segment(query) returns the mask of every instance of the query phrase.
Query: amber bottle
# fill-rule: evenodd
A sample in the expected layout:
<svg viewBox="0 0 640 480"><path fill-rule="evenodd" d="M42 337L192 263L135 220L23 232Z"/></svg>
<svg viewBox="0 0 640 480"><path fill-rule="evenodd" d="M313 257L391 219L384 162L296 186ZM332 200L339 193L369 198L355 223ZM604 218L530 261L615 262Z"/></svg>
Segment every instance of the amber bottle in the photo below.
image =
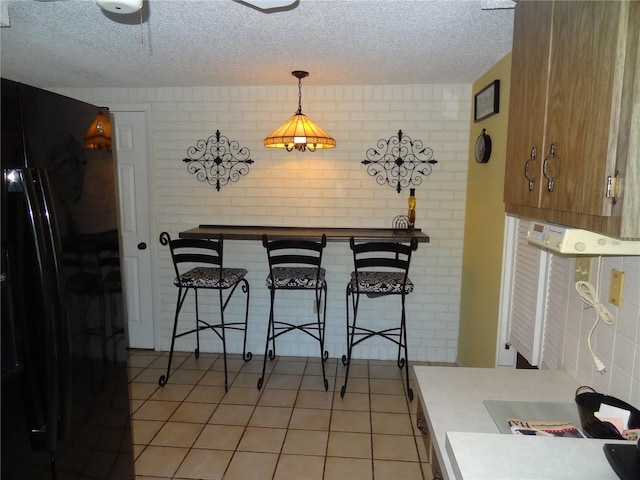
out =
<svg viewBox="0 0 640 480"><path fill-rule="evenodd" d="M410 188L410 195L408 201L408 227L409 231L413 231L415 227L415 220L416 214L415 210L416 204L415 192L415 188Z"/></svg>

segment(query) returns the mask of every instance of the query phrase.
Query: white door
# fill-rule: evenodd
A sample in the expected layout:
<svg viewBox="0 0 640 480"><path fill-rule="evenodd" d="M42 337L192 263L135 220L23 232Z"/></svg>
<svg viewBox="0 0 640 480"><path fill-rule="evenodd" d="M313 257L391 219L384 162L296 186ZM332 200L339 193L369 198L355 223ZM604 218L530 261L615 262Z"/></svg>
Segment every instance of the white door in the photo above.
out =
<svg viewBox="0 0 640 480"><path fill-rule="evenodd" d="M125 305L128 322L128 348L154 348L154 337L152 281L150 241L149 176L147 145L147 128L146 111L125 111L113 106L111 110L114 120L115 144L116 148L115 155L117 166L122 244L122 257Z"/></svg>

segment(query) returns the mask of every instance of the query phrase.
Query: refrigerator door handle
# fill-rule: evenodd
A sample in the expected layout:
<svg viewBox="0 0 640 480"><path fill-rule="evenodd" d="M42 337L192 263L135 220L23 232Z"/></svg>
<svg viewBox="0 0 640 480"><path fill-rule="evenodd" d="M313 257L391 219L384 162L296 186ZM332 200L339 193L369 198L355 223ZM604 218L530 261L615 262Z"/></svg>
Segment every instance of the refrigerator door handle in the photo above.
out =
<svg viewBox="0 0 640 480"><path fill-rule="evenodd" d="M43 169L36 170L38 177L38 185L43 203L43 211L48 221L46 225L51 246L53 269L55 273L53 279L56 283L57 318L55 322L57 337L58 393L59 410L58 425L58 438L67 438L70 432L72 395L71 374L71 331L70 320L66 312L64 285L62 274L62 245L54 205L53 195L49 180L47 171Z"/></svg>
<svg viewBox="0 0 640 480"><path fill-rule="evenodd" d="M27 222L34 244L34 281L33 301L40 304L35 321L29 322L27 335L30 339L29 351L25 352L34 360L39 359L39 365L30 367L29 375L34 383L30 386L35 398L31 398L31 418L27 418L32 446L36 450L53 452L56 446L58 419L58 383L56 319L59 313L58 284L56 266L53 260L53 240L50 235L50 217L44 201L41 171L26 168L20 170L27 210Z"/></svg>
<svg viewBox="0 0 640 480"><path fill-rule="evenodd" d="M2 378L15 376L21 372L23 368L18 353L16 337L15 313L13 300L14 290L13 292L15 270L14 265L14 255L12 245L6 245L2 244L2 270L1 277L2 305L1 329L2 348L1 352L2 356Z"/></svg>

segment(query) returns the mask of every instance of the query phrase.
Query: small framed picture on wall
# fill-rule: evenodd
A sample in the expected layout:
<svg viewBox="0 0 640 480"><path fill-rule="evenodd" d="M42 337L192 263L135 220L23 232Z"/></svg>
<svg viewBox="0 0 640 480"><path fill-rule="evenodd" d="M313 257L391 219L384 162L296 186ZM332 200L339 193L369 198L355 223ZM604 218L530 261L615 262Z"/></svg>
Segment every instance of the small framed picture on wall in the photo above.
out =
<svg viewBox="0 0 640 480"><path fill-rule="evenodd" d="M499 113L499 92L500 80L496 79L475 95L474 100L474 122L478 122L498 113Z"/></svg>

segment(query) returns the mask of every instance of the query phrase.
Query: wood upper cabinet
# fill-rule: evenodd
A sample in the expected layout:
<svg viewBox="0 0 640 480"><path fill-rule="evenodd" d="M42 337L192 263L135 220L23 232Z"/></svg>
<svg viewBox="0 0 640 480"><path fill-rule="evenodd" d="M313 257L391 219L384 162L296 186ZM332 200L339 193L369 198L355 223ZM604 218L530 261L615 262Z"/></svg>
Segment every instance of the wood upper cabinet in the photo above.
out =
<svg viewBox="0 0 640 480"><path fill-rule="evenodd" d="M551 37L550 33L553 3L545 1L521 1L516 4L514 23L514 34L512 52L511 93L510 97L505 186L505 202L509 205L521 205L537 208L540 202L541 180L541 166L544 144L545 111L548 81L547 77Z"/></svg>
<svg viewBox="0 0 640 480"><path fill-rule="evenodd" d="M640 238L640 191L638 184L640 121L640 64L638 47L640 16L640 1L540 1L520 0L515 11L510 105L505 186L506 212L596 231L619 237Z"/></svg>

